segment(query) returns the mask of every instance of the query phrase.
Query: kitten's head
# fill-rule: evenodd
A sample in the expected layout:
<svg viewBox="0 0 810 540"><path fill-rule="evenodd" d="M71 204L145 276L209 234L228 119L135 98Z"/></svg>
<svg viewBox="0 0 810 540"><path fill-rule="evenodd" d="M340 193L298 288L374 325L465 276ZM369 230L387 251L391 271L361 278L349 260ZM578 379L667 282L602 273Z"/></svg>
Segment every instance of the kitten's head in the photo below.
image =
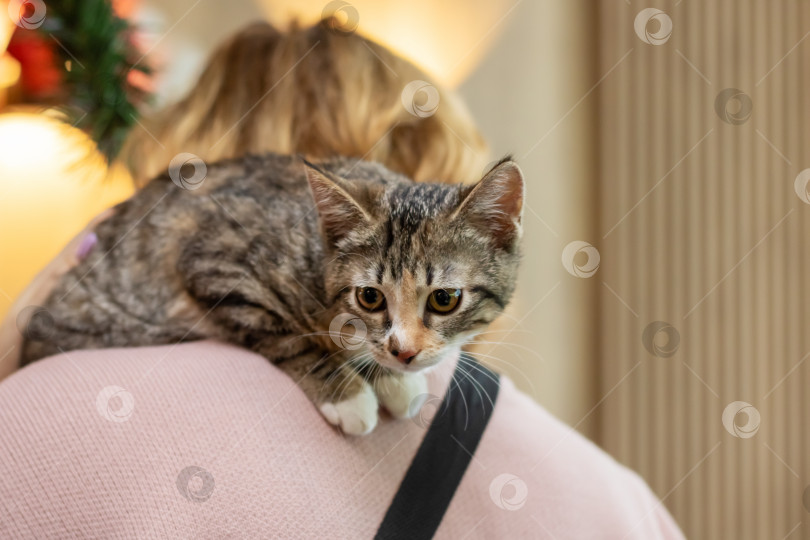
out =
<svg viewBox="0 0 810 540"><path fill-rule="evenodd" d="M507 157L490 170L475 186L414 183L379 166L359 162L350 169L325 170L307 163L307 174L317 207L327 251L326 287L336 313L348 313L364 322L365 339L357 357L400 371L412 372L436 365L444 358L457 355L462 345L480 332L502 312L514 289L519 259L524 183L520 168Z"/></svg>

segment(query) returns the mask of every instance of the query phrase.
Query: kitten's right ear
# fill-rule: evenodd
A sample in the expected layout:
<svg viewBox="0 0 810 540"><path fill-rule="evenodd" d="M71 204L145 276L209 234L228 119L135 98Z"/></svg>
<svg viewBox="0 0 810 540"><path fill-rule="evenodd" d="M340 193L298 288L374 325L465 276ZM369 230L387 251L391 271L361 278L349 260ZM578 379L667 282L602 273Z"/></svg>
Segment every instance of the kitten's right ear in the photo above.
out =
<svg viewBox="0 0 810 540"><path fill-rule="evenodd" d="M302 158L305 168L307 177L319 215L323 232L328 242L333 245L341 240L352 231L370 223L371 219L368 214L352 195L348 182L322 169Z"/></svg>

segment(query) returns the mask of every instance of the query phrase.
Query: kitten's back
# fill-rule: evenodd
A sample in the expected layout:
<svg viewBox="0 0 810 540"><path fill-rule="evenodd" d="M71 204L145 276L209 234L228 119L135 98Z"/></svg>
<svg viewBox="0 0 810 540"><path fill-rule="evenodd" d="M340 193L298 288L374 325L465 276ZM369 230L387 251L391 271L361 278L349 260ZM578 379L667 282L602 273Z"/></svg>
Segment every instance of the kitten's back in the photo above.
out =
<svg viewBox="0 0 810 540"><path fill-rule="evenodd" d="M133 197L117 206L113 215L95 228L99 242L88 257L66 274L26 328L23 363L71 349L151 345L207 338L225 338L235 330L221 327L205 314L224 302L253 304L276 315L278 327L265 331L292 332L311 332L316 322L313 314L324 308L317 299L323 298L322 249L317 218L301 158L267 153L207 164L204 178L184 188L184 182L168 173L151 181ZM408 181L376 164L341 157L318 165L326 170L351 176L361 182Z"/></svg>

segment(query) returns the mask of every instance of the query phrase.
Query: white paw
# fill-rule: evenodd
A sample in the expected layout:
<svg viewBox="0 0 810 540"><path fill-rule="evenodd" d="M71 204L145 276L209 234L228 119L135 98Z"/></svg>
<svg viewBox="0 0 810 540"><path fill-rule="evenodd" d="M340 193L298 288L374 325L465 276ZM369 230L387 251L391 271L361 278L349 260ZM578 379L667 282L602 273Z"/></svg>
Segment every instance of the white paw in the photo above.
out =
<svg viewBox="0 0 810 540"><path fill-rule="evenodd" d="M378 397L383 406L396 418L411 418L419 412L428 395L427 381L424 375L420 373L414 374L404 374L380 377L375 384L375 389Z"/></svg>
<svg viewBox="0 0 810 540"><path fill-rule="evenodd" d="M378 419L378 401L370 385L364 383L363 390L350 398L336 403L327 402L321 405L320 410L329 423L340 427L345 434L352 435L363 435L371 432L376 426Z"/></svg>

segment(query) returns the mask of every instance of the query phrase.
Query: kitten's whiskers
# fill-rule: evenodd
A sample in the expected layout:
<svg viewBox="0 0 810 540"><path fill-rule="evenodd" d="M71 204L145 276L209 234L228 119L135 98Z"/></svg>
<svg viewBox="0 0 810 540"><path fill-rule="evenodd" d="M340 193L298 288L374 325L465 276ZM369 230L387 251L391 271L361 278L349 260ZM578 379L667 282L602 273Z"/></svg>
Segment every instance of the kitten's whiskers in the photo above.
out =
<svg viewBox="0 0 810 540"><path fill-rule="evenodd" d="M486 375L487 374L467 359L461 358L459 365L459 370L470 382L478 394L482 404L482 410L484 410L484 397L485 395L494 410L494 401L480 382L475 379L471 374L462 367L466 365L474 368Z"/></svg>
<svg viewBox="0 0 810 540"><path fill-rule="evenodd" d="M469 411L468 407L464 393L456 379L456 375L455 370L452 376L451 375L451 380L456 386L462 399L465 409L465 420L464 429L466 430L468 425L469 415Z"/></svg>
<svg viewBox="0 0 810 540"><path fill-rule="evenodd" d="M507 366L519 374L525 379L532 391L536 393L536 389L532 380L528 375L515 364L507 360L491 355L479 352L464 351L466 354L478 358L478 357L487 359L491 363L499 363ZM481 362L485 364L489 362L483 361Z"/></svg>

